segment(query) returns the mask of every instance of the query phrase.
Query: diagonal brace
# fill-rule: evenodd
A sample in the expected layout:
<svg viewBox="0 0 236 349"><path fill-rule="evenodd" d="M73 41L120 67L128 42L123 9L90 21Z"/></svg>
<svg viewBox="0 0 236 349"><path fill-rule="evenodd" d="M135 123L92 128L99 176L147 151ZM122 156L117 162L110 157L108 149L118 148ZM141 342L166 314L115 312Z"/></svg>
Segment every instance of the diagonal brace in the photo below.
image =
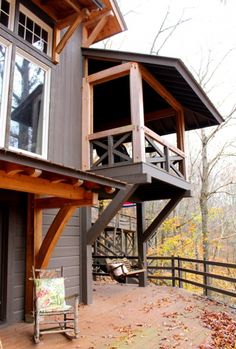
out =
<svg viewBox="0 0 236 349"><path fill-rule="evenodd" d="M48 264L49 260L56 245L66 224L73 214L74 212L77 208L76 206L67 206L60 209L54 219L42 243L38 253L36 257L36 267L37 269L46 268Z"/></svg>
<svg viewBox="0 0 236 349"><path fill-rule="evenodd" d="M124 202L128 200L137 188L138 186L137 184L129 185L131 184L127 185L127 186L125 190L119 190L119 191L112 200L111 202L102 213L101 215L87 232L87 245L92 245L96 240L101 233L106 227L107 225L115 215L122 206Z"/></svg>
<svg viewBox="0 0 236 349"><path fill-rule="evenodd" d="M143 242L147 242L149 239L158 228L174 209L177 205L182 199L185 195L185 191L183 191L183 192L176 196L170 199L170 200L157 216L154 220L144 232L143 235Z"/></svg>

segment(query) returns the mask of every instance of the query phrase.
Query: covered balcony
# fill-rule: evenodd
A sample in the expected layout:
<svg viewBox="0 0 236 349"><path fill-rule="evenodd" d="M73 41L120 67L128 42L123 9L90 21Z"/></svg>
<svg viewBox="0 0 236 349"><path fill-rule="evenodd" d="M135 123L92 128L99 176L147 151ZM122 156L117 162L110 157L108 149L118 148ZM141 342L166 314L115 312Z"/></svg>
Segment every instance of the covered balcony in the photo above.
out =
<svg viewBox="0 0 236 349"><path fill-rule="evenodd" d="M220 115L180 60L176 59L92 49L84 49L86 72L83 87L83 123L82 127L83 151L83 169L138 185L131 198L135 202L141 202L150 200L169 199L184 192L186 197L190 195L191 185L188 181L186 170L185 131L218 124L223 120Z"/></svg>

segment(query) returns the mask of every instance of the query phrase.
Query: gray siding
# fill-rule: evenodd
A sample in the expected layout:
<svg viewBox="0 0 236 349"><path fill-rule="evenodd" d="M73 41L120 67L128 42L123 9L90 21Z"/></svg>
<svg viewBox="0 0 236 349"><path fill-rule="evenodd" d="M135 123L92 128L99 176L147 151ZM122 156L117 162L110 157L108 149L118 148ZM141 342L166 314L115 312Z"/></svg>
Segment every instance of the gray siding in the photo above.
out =
<svg viewBox="0 0 236 349"><path fill-rule="evenodd" d="M26 196L17 194L15 196L20 198L18 205L17 203L10 205L9 210L9 219L8 242L8 260L7 295L7 322L9 323L18 321L24 319L24 299L25 277L25 244L26 222L26 210L25 212Z"/></svg>
<svg viewBox="0 0 236 349"><path fill-rule="evenodd" d="M80 252L79 217L79 211L78 209L67 224L56 246L50 261L48 268L52 268L59 267L63 266L66 279L66 292L68 296L75 293L79 293L80 281L80 270L79 266ZM43 234L45 235L56 214L57 210L45 210L43 218Z"/></svg>
<svg viewBox="0 0 236 349"><path fill-rule="evenodd" d="M82 70L81 41L81 29L79 28L73 35L60 55L60 63L52 69L51 88L50 116L49 127L49 150L48 159L53 162L61 164L75 168L79 168L80 162L81 132L81 113L82 107L81 102L82 98L81 94L82 82Z"/></svg>

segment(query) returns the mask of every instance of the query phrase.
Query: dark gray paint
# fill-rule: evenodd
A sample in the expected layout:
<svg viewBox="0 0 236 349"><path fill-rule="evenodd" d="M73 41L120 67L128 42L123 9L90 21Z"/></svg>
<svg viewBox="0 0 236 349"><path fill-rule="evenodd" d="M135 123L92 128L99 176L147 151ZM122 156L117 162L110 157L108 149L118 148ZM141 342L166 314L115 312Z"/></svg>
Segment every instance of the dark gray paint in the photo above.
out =
<svg viewBox="0 0 236 349"><path fill-rule="evenodd" d="M12 323L24 319L24 298L25 276L25 244L26 222L26 195L15 192L14 191L0 190L0 204L9 207L8 241L7 270L7 294L6 323Z"/></svg>
<svg viewBox="0 0 236 349"><path fill-rule="evenodd" d="M81 134L81 126L82 96L81 92L82 84L82 68L81 43L81 29L79 28L73 35L60 55L60 63L55 66L52 70L51 83L50 120L49 125L49 147L48 160L66 166L71 166L75 168L79 168L80 162Z"/></svg>
<svg viewBox="0 0 236 349"><path fill-rule="evenodd" d="M76 293L79 293L80 281L80 271L79 266L80 260L80 252L79 248L80 244L80 240L79 231L80 227L79 218L79 210L77 210L67 224L54 250L48 266L48 268L55 268L63 266L64 268L64 274L66 278L66 294L69 295ZM58 210L45 210L43 216L43 235L44 237L55 216Z"/></svg>

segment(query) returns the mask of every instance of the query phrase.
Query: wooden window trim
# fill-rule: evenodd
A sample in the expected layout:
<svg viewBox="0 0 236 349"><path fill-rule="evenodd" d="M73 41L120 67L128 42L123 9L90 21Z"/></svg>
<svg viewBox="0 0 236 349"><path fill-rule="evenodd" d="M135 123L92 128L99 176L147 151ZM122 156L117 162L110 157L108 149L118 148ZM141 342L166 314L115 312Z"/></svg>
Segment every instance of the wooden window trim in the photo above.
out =
<svg viewBox="0 0 236 349"><path fill-rule="evenodd" d="M52 28L48 25L35 14L30 10L26 7L20 3L18 13L22 12L25 15L35 23L37 24L48 33L48 43L47 52L46 54L51 57L52 55L52 44L53 32ZM17 31L18 31L19 23L19 19L16 26ZM36 50L42 52L42 51L36 48ZM32 44L30 45L34 47Z"/></svg>
<svg viewBox="0 0 236 349"><path fill-rule="evenodd" d="M10 42L1 37L0 38L0 44L2 44L6 49L6 54L4 66L3 79L3 84L4 88L2 90L2 102L0 108L0 147L4 147L5 143L6 130L7 118L8 98L9 93L10 77L11 62L12 54L12 46Z"/></svg>
<svg viewBox="0 0 236 349"><path fill-rule="evenodd" d="M20 149L10 146L8 141L8 149L14 151L14 152L32 156L32 155L37 158L46 159L47 159L48 151L48 142L49 116L50 94L51 68L46 65L31 55L19 48L16 49L16 54L18 54L22 57L36 64L42 69L45 71L45 80L44 97L43 118L42 141L42 153L40 154L35 153ZM12 74L14 74L14 67L13 70Z"/></svg>

